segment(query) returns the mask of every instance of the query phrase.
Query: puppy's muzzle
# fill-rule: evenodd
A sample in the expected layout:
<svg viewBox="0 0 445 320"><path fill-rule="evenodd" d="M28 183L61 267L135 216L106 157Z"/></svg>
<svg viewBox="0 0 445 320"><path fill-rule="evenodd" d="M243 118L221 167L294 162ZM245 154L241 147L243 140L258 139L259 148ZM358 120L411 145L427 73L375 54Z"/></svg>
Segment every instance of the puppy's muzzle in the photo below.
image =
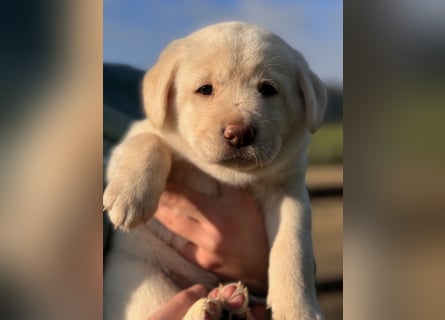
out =
<svg viewBox="0 0 445 320"><path fill-rule="evenodd" d="M223 131L223 135L229 145L237 148L241 148L250 145L253 141L256 135L256 131L252 126L244 124L228 124Z"/></svg>

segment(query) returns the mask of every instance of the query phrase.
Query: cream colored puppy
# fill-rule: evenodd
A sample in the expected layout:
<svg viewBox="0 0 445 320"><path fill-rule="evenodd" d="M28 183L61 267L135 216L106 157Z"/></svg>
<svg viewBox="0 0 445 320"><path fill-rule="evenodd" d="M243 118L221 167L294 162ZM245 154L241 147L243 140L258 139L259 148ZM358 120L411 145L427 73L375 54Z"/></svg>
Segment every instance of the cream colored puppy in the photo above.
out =
<svg viewBox="0 0 445 320"><path fill-rule="evenodd" d="M145 107L148 119L136 123L123 141L113 152L108 172L108 185L104 194L104 204L114 225L130 232L118 232L114 239L105 274L105 315L107 319L145 319L178 291L194 283L202 283L210 288L217 285L219 279L182 258L174 249L184 244L184 240L172 234L151 218L168 179L180 181L196 191L217 197L219 187L215 181L236 186L248 187L258 198L264 212L268 237L271 248L270 257L268 303L275 320L322 319L316 298L311 233L311 210L307 191L305 187L306 151L310 135L320 126L324 113L326 98L325 87L309 68L302 55L277 36L252 25L234 22L210 26L172 43L166 48L155 65L146 73L143 90ZM202 310L209 309L208 300L203 299L187 314L186 319L205 319Z"/></svg>

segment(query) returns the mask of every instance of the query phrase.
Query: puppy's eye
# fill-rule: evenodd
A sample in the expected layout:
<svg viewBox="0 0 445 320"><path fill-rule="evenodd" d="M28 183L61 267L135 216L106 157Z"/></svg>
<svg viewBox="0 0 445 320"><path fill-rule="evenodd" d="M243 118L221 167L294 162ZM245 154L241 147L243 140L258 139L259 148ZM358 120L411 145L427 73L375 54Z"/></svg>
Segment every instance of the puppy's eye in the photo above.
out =
<svg viewBox="0 0 445 320"><path fill-rule="evenodd" d="M258 90L261 94L262 95L267 97L268 96L272 96L277 94L278 92L276 88L271 84L267 82L264 82L259 85Z"/></svg>
<svg viewBox="0 0 445 320"><path fill-rule="evenodd" d="M196 92L203 95L211 95L213 93L213 89L212 85L208 84L207 84L198 88L198 90Z"/></svg>

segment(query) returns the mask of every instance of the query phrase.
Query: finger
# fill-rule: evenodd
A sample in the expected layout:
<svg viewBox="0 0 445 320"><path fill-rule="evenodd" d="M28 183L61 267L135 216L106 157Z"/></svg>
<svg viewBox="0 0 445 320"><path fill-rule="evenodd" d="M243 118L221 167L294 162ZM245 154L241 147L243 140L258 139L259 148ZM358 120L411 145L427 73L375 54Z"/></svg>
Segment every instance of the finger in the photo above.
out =
<svg viewBox="0 0 445 320"><path fill-rule="evenodd" d="M205 208L199 208L200 203L192 203L181 195L171 192L167 192L163 194L165 201L161 201L155 214L155 218L171 231L185 239L194 243L210 251L219 248L222 242L222 237L221 230L224 230L224 226L225 220L223 216L215 213L212 217L212 210ZM205 215L199 210L205 210Z"/></svg>
<svg viewBox="0 0 445 320"><path fill-rule="evenodd" d="M204 232L200 222L192 217L188 216L188 215L176 212L176 210L160 205L157 210L154 217L163 225L170 231L189 241L196 243L205 243L205 239L203 238Z"/></svg>
<svg viewBox="0 0 445 320"><path fill-rule="evenodd" d="M195 211L196 209L195 202L194 198L190 195L186 194L186 191L179 190L175 187L171 187L165 190L161 195L159 203L165 206L170 208L175 209L179 212L190 211Z"/></svg>
<svg viewBox="0 0 445 320"><path fill-rule="evenodd" d="M212 253L212 251L208 251L199 246L198 246L191 242L187 242L183 247L179 249L179 252L183 257L206 270L211 270L209 271L217 272L222 269L224 265L222 260L217 256Z"/></svg>
<svg viewBox="0 0 445 320"><path fill-rule="evenodd" d="M176 299L185 301L186 302L192 302L192 303L201 298L206 296L208 293L208 291L203 285L199 284L195 284L177 294L174 298L176 297Z"/></svg>
<svg viewBox="0 0 445 320"><path fill-rule="evenodd" d="M196 284L191 287L182 291L176 295L160 309L149 318L149 320L153 320L182 319L182 318L193 303L199 299L206 296L208 290L203 286L199 284Z"/></svg>
<svg viewBox="0 0 445 320"><path fill-rule="evenodd" d="M215 257L215 250L220 244L218 241L219 237L214 237L206 231L204 227L197 220L176 212L167 207L160 205L155 214L154 218L169 230L177 236L172 238L170 244L177 252L187 260L207 270L215 271L216 268L220 269L222 264Z"/></svg>
<svg viewBox="0 0 445 320"><path fill-rule="evenodd" d="M214 204L213 200L205 196L189 190L185 188L178 185L173 184L169 184L166 189L161 195L160 204L169 207L179 213L187 215L196 219L200 221L207 220L207 219L203 213L211 211L210 209Z"/></svg>
<svg viewBox="0 0 445 320"><path fill-rule="evenodd" d="M215 198L210 198L204 195L197 193L178 185L171 183L166 190L161 196L160 204L167 206L174 210L197 220L205 226L209 227L212 225L221 228L228 221L226 216L232 216L236 214L238 210L234 210L234 204L254 203L252 205L256 205L256 203L246 189L236 188L227 185L221 186L222 190L219 197ZM216 206L220 209L215 210Z"/></svg>
<svg viewBox="0 0 445 320"><path fill-rule="evenodd" d="M176 208L172 208L163 204L159 204L158 208L154 216L156 218L166 226L172 228L185 228L194 232L197 231L196 228L199 228L200 221L196 219L192 216L185 212L181 212Z"/></svg>
<svg viewBox="0 0 445 320"><path fill-rule="evenodd" d="M182 195L186 198L198 202L203 201L207 201L209 202L214 201L215 197L204 194L193 190L188 187L171 182L168 182L166 186L165 191L169 192L170 193Z"/></svg>

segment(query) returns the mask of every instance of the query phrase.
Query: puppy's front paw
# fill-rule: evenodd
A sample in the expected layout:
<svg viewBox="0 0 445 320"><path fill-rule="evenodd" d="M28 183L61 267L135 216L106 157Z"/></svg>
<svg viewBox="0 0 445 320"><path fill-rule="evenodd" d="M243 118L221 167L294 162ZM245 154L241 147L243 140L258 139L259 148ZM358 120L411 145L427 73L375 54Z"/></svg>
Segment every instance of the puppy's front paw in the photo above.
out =
<svg viewBox="0 0 445 320"><path fill-rule="evenodd" d="M201 298L192 305L183 318L183 320L218 320L221 318L223 309L222 302L220 301L209 298Z"/></svg>
<svg viewBox="0 0 445 320"><path fill-rule="evenodd" d="M219 287L212 290L209 295L210 298L215 299L222 302L223 309L227 310L230 313L235 314L241 317L245 317L248 310L248 295L247 288L240 282L236 283L231 283L224 285L220 285Z"/></svg>
<svg viewBox="0 0 445 320"><path fill-rule="evenodd" d="M118 227L126 231L137 226L151 217L156 209L159 201L160 191L152 190L144 183L138 183L130 178L123 181L119 179L112 179L105 190L103 197L103 202L104 210L107 210L111 221L117 229Z"/></svg>
<svg viewBox="0 0 445 320"><path fill-rule="evenodd" d="M221 285L210 292L207 298L203 298L194 303L182 320L218 320L223 318L226 319L225 313L228 319L232 319L235 314L239 319L243 319L247 317L248 305L248 294L247 290L241 282L236 283L230 283L225 285Z"/></svg>

